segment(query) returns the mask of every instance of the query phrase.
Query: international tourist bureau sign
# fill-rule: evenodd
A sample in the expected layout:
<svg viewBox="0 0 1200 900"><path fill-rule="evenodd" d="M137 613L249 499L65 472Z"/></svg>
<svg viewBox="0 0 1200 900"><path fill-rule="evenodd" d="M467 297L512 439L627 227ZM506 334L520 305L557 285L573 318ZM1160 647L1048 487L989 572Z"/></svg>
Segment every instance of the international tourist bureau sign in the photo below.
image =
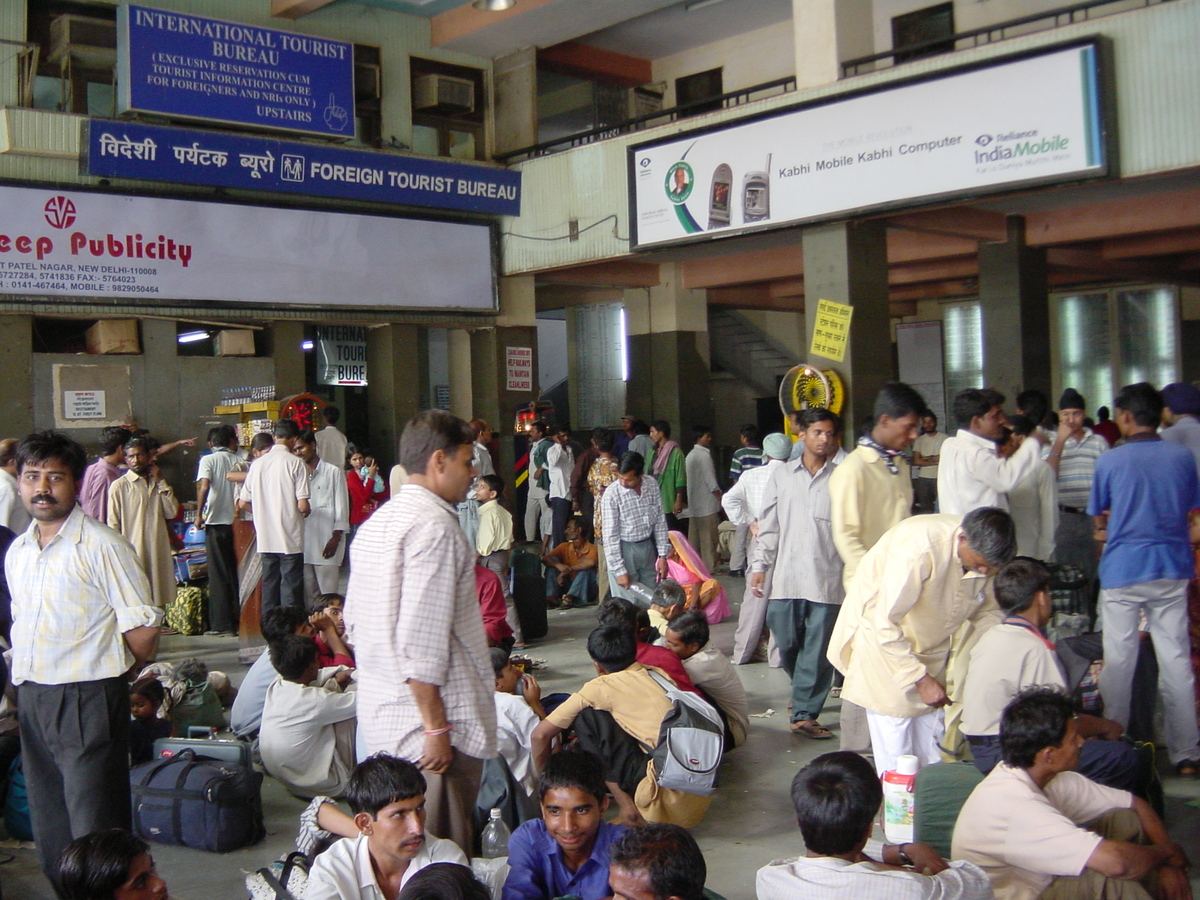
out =
<svg viewBox="0 0 1200 900"><path fill-rule="evenodd" d="M363 326L317 326L315 343L318 354L317 364L318 384L329 385L365 386L367 382L367 329Z"/></svg>
<svg viewBox="0 0 1200 900"><path fill-rule="evenodd" d="M1088 42L915 82L786 110L739 124L698 131L628 148L633 244L643 247L835 217L937 198L972 195L1029 184L1100 176L1107 173L1104 125L1099 97L1099 63L1096 43Z"/></svg>
<svg viewBox="0 0 1200 900"><path fill-rule="evenodd" d="M118 7L118 98L119 112L138 111L179 118L208 120L295 131L348 139L354 135L353 45L308 35L123 4Z"/></svg>

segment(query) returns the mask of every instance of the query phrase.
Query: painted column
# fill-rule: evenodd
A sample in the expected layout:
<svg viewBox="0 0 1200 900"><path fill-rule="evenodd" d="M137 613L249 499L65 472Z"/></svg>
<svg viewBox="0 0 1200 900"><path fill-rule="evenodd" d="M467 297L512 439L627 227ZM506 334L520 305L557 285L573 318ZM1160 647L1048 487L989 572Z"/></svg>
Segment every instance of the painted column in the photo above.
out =
<svg viewBox="0 0 1200 900"><path fill-rule="evenodd" d="M1017 394L1028 388L1037 388L1049 394L1051 385L1048 282L1045 249L1026 246L1024 217L1010 216L1007 221L1008 237L1004 243L981 243L979 247L979 294L982 311L983 358L984 384L1005 394L1011 404Z"/></svg>

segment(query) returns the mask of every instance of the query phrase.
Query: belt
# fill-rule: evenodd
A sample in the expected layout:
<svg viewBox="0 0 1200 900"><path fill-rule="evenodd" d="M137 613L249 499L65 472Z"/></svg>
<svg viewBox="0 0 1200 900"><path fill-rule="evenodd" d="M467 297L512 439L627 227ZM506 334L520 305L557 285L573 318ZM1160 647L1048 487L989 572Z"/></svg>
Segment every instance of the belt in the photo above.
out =
<svg viewBox="0 0 1200 900"><path fill-rule="evenodd" d="M1085 509L1059 504L1058 508L1062 512L1085 515L1087 514Z"/></svg>

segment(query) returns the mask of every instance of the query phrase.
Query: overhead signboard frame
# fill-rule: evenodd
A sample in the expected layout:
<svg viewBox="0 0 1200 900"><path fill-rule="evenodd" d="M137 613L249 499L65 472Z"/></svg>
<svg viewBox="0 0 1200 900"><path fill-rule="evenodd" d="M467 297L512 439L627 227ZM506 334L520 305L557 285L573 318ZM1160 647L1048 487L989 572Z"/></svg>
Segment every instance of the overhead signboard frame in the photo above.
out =
<svg viewBox="0 0 1200 900"><path fill-rule="evenodd" d="M1107 41L1092 37L912 77L631 145L627 150L631 248L660 248L956 199L961 200L1044 184L1098 179L1117 171Z"/></svg>

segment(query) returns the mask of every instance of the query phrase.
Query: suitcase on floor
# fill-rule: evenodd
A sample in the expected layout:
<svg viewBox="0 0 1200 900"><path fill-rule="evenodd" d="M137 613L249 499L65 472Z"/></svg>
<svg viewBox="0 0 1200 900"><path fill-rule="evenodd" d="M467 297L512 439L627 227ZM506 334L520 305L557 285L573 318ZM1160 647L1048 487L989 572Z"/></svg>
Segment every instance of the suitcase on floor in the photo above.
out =
<svg viewBox="0 0 1200 900"><path fill-rule="evenodd" d="M203 737L192 736L160 738L153 743L152 752L154 760L169 759L188 749L193 750L198 758L205 758L248 768L252 768L251 743L239 740L215 740L207 736L209 729L198 728L194 731L206 733Z"/></svg>
<svg viewBox="0 0 1200 900"><path fill-rule="evenodd" d="M133 832L145 840L161 844L180 845L211 852L226 852L256 843L265 836L261 798L262 773L244 767L201 758L189 747L171 758L151 761L133 768L130 773Z"/></svg>
<svg viewBox="0 0 1200 900"><path fill-rule="evenodd" d="M952 834L960 811L973 790L984 778L972 762L953 762L923 766L917 774L914 789L914 836L916 841L928 844L946 859L950 859Z"/></svg>
<svg viewBox="0 0 1200 900"><path fill-rule="evenodd" d="M548 631L545 585L540 559L533 554L514 548L511 554L510 565L513 581L512 591L518 617L521 623L524 638L527 642L545 637Z"/></svg>

